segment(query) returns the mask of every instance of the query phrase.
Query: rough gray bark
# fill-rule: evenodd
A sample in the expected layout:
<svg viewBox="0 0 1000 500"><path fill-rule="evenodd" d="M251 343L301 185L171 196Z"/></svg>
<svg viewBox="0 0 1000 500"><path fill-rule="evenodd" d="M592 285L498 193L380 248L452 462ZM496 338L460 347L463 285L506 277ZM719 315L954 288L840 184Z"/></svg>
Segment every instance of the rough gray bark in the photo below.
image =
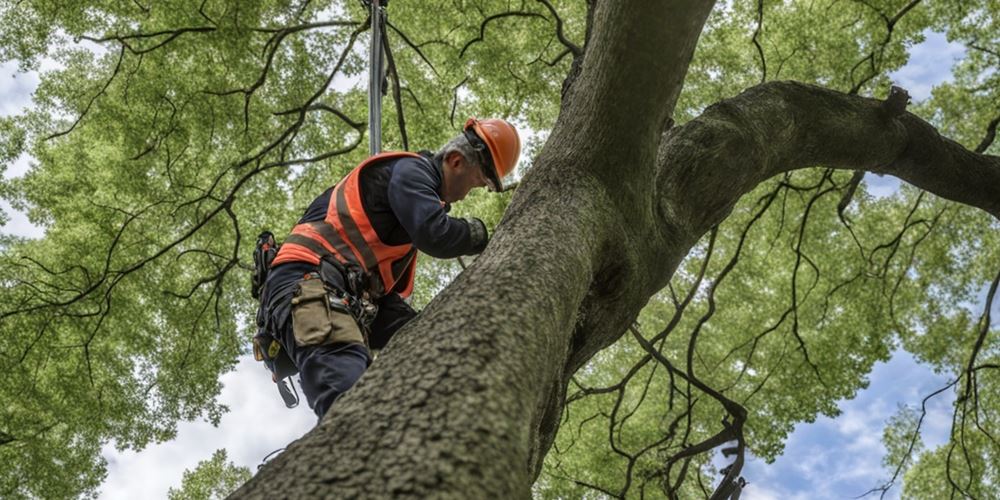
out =
<svg viewBox="0 0 1000 500"><path fill-rule="evenodd" d="M1000 216L1000 163L997 158L977 155L942 137L917 117L886 108L879 102L794 83L764 84L707 110L701 118L664 133L712 0L594 1L592 32L577 74L565 94L561 114L545 148L522 183L489 248L398 335L353 390L336 403L324 421L269 464L233 496L263 498L276 495L300 498L526 498L556 431L568 378L598 351L620 337L652 294L664 286L697 239L726 216L738 198L766 179L785 170L821 165L894 174L926 189Z"/></svg>

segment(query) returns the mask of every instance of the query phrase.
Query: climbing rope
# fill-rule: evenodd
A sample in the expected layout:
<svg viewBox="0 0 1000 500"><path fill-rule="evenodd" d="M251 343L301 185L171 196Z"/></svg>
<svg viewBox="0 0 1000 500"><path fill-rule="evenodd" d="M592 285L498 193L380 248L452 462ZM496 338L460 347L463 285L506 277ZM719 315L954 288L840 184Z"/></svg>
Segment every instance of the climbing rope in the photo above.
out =
<svg viewBox="0 0 1000 500"><path fill-rule="evenodd" d="M259 470L274 456L279 453L284 451L287 448L282 447L267 454L262 460L260 464L258 464L257 469Z"/></svg>
<svg viewBox="0 0 1000 500"><path fill-rule="evenodd" d="M385 93L385 86L383 34L387 17L385 8L389 0L361 0L363 5L369 9L371 24L371 31L369 59L369 84L368 88L369 120L369 155L375 155L381 152L381 100Z"/></svg>

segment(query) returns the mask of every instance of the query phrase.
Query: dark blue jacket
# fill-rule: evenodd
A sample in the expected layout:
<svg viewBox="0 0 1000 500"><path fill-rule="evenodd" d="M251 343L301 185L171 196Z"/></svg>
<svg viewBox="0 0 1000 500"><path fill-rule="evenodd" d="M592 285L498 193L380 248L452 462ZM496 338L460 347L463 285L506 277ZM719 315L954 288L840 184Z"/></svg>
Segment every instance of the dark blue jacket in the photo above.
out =
<svg viewBox="0 0 1000 500"><path fill-rule="evenodd" d="M412 243L420 251L437 258L449 258L480 253L486 246L486 236L474 234L473 224L481 224L448 216L451 207L439 198L442 184L442 167L427 153L420 158L408 157L390 160L364 168L360 176L360 186L363 206L376 233L383 242L390 245ZM288 298L299 280L307 273L317 271L317 266L300 262L288 262L271 269L262 298L262 307L267 308L272 301ZM298 223L319 221L325 218L333 187L325 191L311 203ZM282 304L281 311L273 311L275 321L281 324L287 319L288 304Z"/></svg>

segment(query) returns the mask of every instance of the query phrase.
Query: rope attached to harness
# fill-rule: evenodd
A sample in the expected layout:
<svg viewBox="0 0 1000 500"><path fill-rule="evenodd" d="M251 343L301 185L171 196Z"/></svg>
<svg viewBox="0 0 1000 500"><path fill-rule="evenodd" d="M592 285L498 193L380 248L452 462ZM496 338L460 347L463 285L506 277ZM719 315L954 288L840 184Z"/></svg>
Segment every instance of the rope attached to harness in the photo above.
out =
<svg viewBox="0 0 1000 500"><path fill-rule="evenodd" d="M369 68L369 85L368 89L369 111L369 154L373 156L381 152L381 100L385 94L386 86L384 66L384 48L382 44L386 20L386 13L385 9L389 0L362 0L362 4L370 9L371 28Z"/></svg>

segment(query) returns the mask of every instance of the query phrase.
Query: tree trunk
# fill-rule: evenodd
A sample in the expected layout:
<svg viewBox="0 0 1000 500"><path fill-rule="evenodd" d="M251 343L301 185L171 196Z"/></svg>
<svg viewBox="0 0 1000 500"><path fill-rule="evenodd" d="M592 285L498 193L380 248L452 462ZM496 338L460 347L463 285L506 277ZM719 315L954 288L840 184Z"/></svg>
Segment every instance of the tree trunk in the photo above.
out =
<svg viewBox="0 0 1000 500"><path fill-rule="evenodd" d="M949 198L980 207L1000 218L1000 164L995 157L976 155L945 139L918 118L879 102L794 83L765 84L707 110L703 116L683 126L665 131L701 30L714 1L710 0L593 1L592 29L577 73L566 91L559 118L547 144L519 188L488 249L399 333L354 389L337 402L322 423L264 468L234 496L265 498L270 496L352 498L527 498L557 428L568 378L598 351L620 338L652 294L663 287L700 236L726 217L738 198L774 174L797 168L822 165L890 173Z"/></svg>

